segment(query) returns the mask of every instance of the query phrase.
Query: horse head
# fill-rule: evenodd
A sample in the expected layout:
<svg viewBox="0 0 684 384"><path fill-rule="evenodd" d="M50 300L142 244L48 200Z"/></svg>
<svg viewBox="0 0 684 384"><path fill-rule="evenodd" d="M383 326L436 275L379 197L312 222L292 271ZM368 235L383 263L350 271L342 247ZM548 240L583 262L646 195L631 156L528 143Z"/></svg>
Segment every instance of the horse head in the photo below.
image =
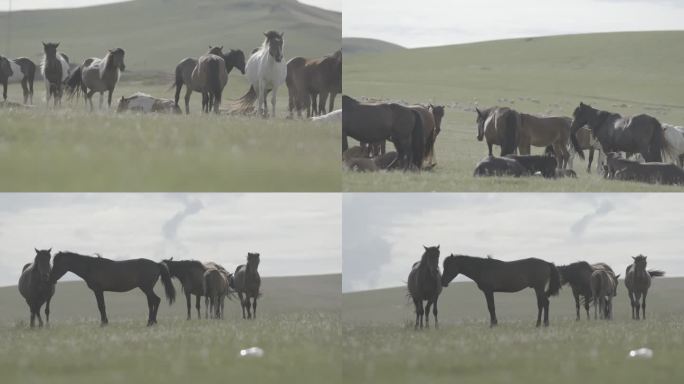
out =
<svg viewBox="0 0 684 384"><path fill-rule="evenodd" d="M0 73L4 74L7 77L11 77L13 74L12 68L8 58L1 56L0 57Z"/></svg>
<svg viewBox="0 0 684 384"><path fill-rule="evenodd" d="M39 250L34 248L36 255L34 259L34 270L37 270L40 276L42 282L48 282L50 277L51 268L50 266L51 252L51 248L46 250Z"/></svg>
<svg viewBox="0 0 684 384"><path fill-rule="evenodd" d="M444 106L437 106L430 104L429 105L429 109L432 113L435 121L436 134L439 134L441 130L441 123L444 116Z"/></svg>
<svg viewBox="0 0 684 384"><path fill-rule="evenodd" d="M588 124L592 123L596 114L596 110L589 105L582 102L578 105L573 112L573 118L570 129L572 136L576 134L577 130ZM588 127L593 131L592 126Z"/></svg>
<svg viewBox="0 0 684 384"><path fill-rule="evenodd" d="M52 269L50 275L50 282L53 284L57 282L65 273L69 271L71 258L68 256L71 255L67 252L58 252L53 259L53 264Z"/></svg>
<svg viewBox="0 0 684 384"><path fill-rule="evenodd" d="M440 254L439 245L436 246L430 247L423 246L425 251L421 259L421 265L425 265L432 271L439 270L439 258Z"/></svg>
<svg viewBox="0 0 684 384"><path fill-rule="evenodd" d="M253 253L249 252L247 256L247 268L252 269L256 270L257 269L260 262L260 254L258 253Z"/></svg>
<svg viewBox="0 0 684 384"><path fill-rule="evenodd" d="M209 49L208 54L212 54L223 57L223 46L214 46L208 45Z"/></svg>
<svg viewBox="0 0 684 384"><path fill-rule="evenodd" d="M125 51L121 48L115 48L117 49L110 50L108 51L108 55L110 55L111 65L123 72L125 71L125 65L124 61Z"/></svg>
<svg viewBox="0 0 684 384"><path fill-rule="evenodd" d="M56 57L57 49L60 43L48 43L42 42L44 48L44 52L46 56L52 58Z"/></svg>
<svg viewBox="0 0 684 384"><path fill-rule="evenodd" d="M269 53L274 59L276 62L280 63L283 58L284 33L279 33L275 31L271 30L272 31L265 32L264 35L266 38L266 44L268 45Z"/></svg>
<svg viewBox="0 0 684 384"><path fill-rule="evenodd" d="M234 67L238 69L244 76L246 63L244 52L240 49L236 50L231 49L227 54L223 56L225 62L226 68L228 71Z"/></svg>
<svg viewBox="0 0 684 384"><path fill-rule="evenodd" d="M457 256L452 254L445 258L443 262L442 281L442 286L447 287L452 280L460 273Z"/></svg>
<svg viewBox="0 0 684 384"><path fill-rule="evenodd" d="M643 255L639 254L641 255L631 257L634 259L635 270L640 271L644 271L646 270L647 262L647 257Z"/></svg>

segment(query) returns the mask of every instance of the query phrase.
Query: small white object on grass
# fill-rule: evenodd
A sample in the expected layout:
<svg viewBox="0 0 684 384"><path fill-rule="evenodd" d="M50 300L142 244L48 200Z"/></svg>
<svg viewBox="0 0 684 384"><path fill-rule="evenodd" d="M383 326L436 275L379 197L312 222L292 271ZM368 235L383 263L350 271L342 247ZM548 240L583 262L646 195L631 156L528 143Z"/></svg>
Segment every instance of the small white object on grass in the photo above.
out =
<svg viewBox="0 0 684 384"><path fill-rule="evenodd" d="M242 349L240 352L240 356L243 357L263 357L264 355L264 350L258 347L252 347L247 349Z"/></svg>
<svg viewBox="0 0 684 384"><path fill-rule="evenodd" d="M649 359L653 357L653 350L643 347L638 349L629 351L629 357L632 358L638 358Z"/></svg>

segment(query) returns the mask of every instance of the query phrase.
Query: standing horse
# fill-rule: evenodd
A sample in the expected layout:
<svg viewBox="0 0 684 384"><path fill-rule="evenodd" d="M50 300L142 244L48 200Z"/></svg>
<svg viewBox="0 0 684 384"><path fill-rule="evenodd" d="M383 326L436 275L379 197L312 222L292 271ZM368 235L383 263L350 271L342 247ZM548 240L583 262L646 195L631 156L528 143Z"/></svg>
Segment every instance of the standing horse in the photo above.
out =
<svg viewBox="0 0 684 384"><path fill-rule="evenodd" d="M433 166L435 162L434 146L437 136L441 130L441 122L444 115L444 106L434 106L430 103L427 107L420 105L408 106L413 110L417 112L421 115L424 135L424 153L423 162L428 166Z"/></svg>
<svg viewBox="0 0 684 384"><path fill-rule="evenodd" d="M632 312L632 319L640 320L640 307L643 311L643 319L646 320L646 297L651 284L651 277L657 277L664 276L665 272L658 270L646 270L647 262L647 256L640 255L631 258L635 261L626 268L625 285L628 291ZM640 301L643 294L643 299L640 306Z"/></svg>
<svg viewBox="0 0 684 384"><path fill-rule="evenodd" d="M212 268L205 271L203 278L203 284L206 300L209 305L211 316L216 319L222 319L224 311L224 302L225 298L229 293L229 285L231 278L230 274L224 269L218 269Z"/></svg>
<svg viewBox="0 0 684 384"><path fill-rule="evenodd" d="M348 135L360 142L370 143L383 142L387 140L392 140L398 153L400 165L406 170L413 165L418 169L422 168L424 144L423 119L419 113L407 107L397 104L376 104L362 103L344 94L342 100L343 109L342 124L342 153L348 149Z"/></svg>
<svg viewBox="0 0 684 384"><path fill-rule="evenodd" d="M477 115L476 121L477 125L477 140L482 141L486 138L488 149L488 154L491 158L493 155L492 149L493 145L499 145L501 148L501 156L515 153L519 139L519 132L521 125L521 118L519 113L507 107L493 107L483 110L475 108Z"/></svg>
<svg viewBox="0 0 684 384"><path fill-rule="evenodd" d="M44 51L44 55L40 65L41 69L41 73L44 79L46 90L46 103L49 103L50 98L54 97L54 106L61 104L62 90L62 85L69 75L69 64L67 56L56 51L60 43L43 43Z"/></svg>
<svg viewBox="0 0 684 384"><path fill-rule="evenodd" d="M599 314L599 318L608 320L612 318L612 298L614 295L615 285L613 280L609 275L608 271L599 268L592 273L590 282L594 309L594 319L597 320L597 307Z"/></svg>
<svg viewBox="0 0 684 384"><path fill-rule="evenodd" d="M112 95L119 78L121 72L125 71L125 65L124 61L125 51L119 47L108 51L104 58L90 58L85 60L82 65L77 68L67 81L67 90L70 95L76 94L80 91L84 93L85 99L90 106L90 110L93 111L92 95L98 91L100 95L100 100L99 104L101 110L103 101L103 93L108 91L108 107L111 107Z"/></svg>
<svg viewBox="0 0 684 384"><path fill-rule="evenodd" d="M178 106L181 90L184 84L186 88L185 98L184 96L186 114L189 114L189 104L192 92L201 92L201 88L198 84L194 84L192 80L192 75L193 71L197 65L198 60L193 58L185 58L176 66L175 73L175 80L172 86L175 86L175 105ZM222 47L210 47L210 53L221 55L224 61L227 75L229 75L233 68L237 68L244 76L245 73L245 57L243 51L230 49L227 54L222 54Z"/></svg>
<svg viewBox="0 0 684 384"><path fill-rule="evenodd" d="M253 52L246 64L246 75L251 87L246 94L236 101L233 110L245 113L251 109L255 101L257 101L257 112L259 116L268 116L268 110L266 97L268 92L271 92L272 116L276 117L276 97L278 88L286 81L287 71L287 64L283 62L284 52L284 33L279 33L275 31L269 31L264 33L265 39L260 48Z"/></svg>
<svg viewBox="0 0 684 384"><path fill-rule="evenodd" d="M590 264L584 261L581 261L562 266L557 267L560 274L561 281L561 285L569 284L572 290L572 293L575 300L576 312L576 320L580 321L580 296L583 296L584 304L588 321L590 318L589 307L593 297L591 289L591 277L594 270Z"/></svg>
<svg viewBox="0 0 684 384"><path fill-rule="evenodd" d="M549 326L549 297L558 294L560 287L560 277L558 269L553 264L537 258L530 258L507 262L489 258L483 258L452 254L443 260L443 268L442 285L445 287L460 273L474 281L485 296L490 314L490 327L496 326L498 322L496 317L493 292L517 292L529 287L535 290L538 308L537 327L541 326L542 312L544 316L544 326ZM548 283L548 290L544 290Z"/></svg>
<svg viewBox="0 0 684 384"><path fill-rule="evenodd" d="M55 291L55 285L50 280L51 266L50 268L51 249L45 250L39 250L35 249L36 253L33 263L26 264L23 268L19 281L18 286L20 293L26 301L30 310L30 327L33 328L35 324L35 319L37 316L40 328L44 325L40 314L41 305L46 304L45 310L46 322L49 326L50 301Z"/></svg>
<svg viewBox="0 0 684 384"><path fill-rule="evenodd" d="M664 149L666 145L662 127L659 121L651 116L644 114L628 117L624 117L618 114L595 109L588 105L582 103L573 111L573 120L571 126L571 139L573 146L581 159L585 158L576 136L577 131L586 124L591 130L593 135L599 142L604 153L617 152L623 151L627 153L640 153L646 162L661 162Z"/></svg>
<svg viewBox="0 0 684 384"><path fill-rule="evenodd" d="M202 93L202 112L209 113L213 106L214 112L218 114L222 96L223 89L227 83L228 76L224 59L223 61L222 47L214 48L210 47L210 51L199 58L196 65L191 74L191 83L196 85Z"/></svg>
<svg viewBox="0 0 684 384"><path fill-rule="evenodd" d="M679 167L684 166L684 127L671 125L672 124L662 124L665 141L665 151L673 162L676 162Z"/></svg>
<svg viewBox="0 0 684 384"><path fill-rule="evenodd" d="M36 66L31 60L25 57L21 57L14 59L5 58L0 55L0 82L3 86L3 97L5 101L7 98L7 85L11 82L20 82L22 87L24 104L32 104L33 90L33 85L35 76Z"/></svg>
<svg viewBox="0 0 684 384"><path fill-rule="evenodd" d="M289 99L288 106L291 117L295 108L299 117L303 108L307 109L307 118L314 116L326 114L325 106L328 95L330 95L330 111L332 111L336 94L341 92L341 73L342 55L340 50L332 55L314 59L308 59L301 57L296 57L288 61L286 81ZM317 100L320 95L320 102Z"/></svg>
<svg viewBox="0 0 684 384"><path fill-rule="evenodd" d="M579 148L583 150L589 150L589 155L587 167L587 173L591 173L591 167L593 160L595 151L598 151L598 157L596 167L598 173L602 172L604 163L605 162L603 152L601 149L600 143L594 138L590 129L582 126L576 133L575 136L579 145ZM571 150L568 162L568 168L573 170L573 163L575 155L575 150L571 143L567 146L569 146Z"/></svg>
<svg viewBox="0 0 684 384"><path fill-rule="evenodd" d="M245 320L245 309L247 312L247 319L256 318L257 299L260 295L260 288L261 280L258 271L258 266L260 262L260 257L259 253L248 253L247 258L247 265L238 265L231 281L231 286L238 294L241 303L243 318ZM252 300L253 318L250 306L250 297Z"/></svg>
<svg viewBox="0 0 684 384"><path fill-rule="evenodd" d="M439 254L440 256L439 245L435 247L424 247L425 251L422 256L419 262L414 263L408 278L408 290L415 306L416 318L415 329L418 329L419 323L422 330L423 326L423 317L425 313L425 327L429 329L429 317L430 307L434 304L433 313L435 324L435 328L438 328L438 313L437 304L438 298L442 290L441 277L439 269ZM423 310L423 301L427 302Z"/></svg>
<svg viewBox="0 0 684 384"><path fill-rule="evenodd" d="M168 269L164 263L159 263L146 259L135 259L119 261L115 261L100 257L85 256L70 252L60 252L55 255L50 281L54 284L67 272L71 272L82 278L95 295L101 317L101 326L108 325L103 292L107 291L112 292L126 292L139 287L147 297L148 307L148 327L157 323L157 312L161 299L154 293L154 287L160 276L169 304L174 302L176 293Z"/></svg>
<svg viewBox="0 0 684 384"><path fill-rule="evenodd" d="M570 155L568 150L571 119L566 117L541 117L520 112L521 122L518 145L520 154L527 155L531 154L531 146L542 147L552 146L557 162L558 169L566 169Z"/></svg>
<svg viewBox="0 0 684 384"><path fill-rule="evenodd" d="M201 318L200 303L201 297L205 295L204 286L204 275L206 268L201 262L194 260L188 260L174 261L171 259L161 261L167 266L171 278L176 278L180 281L186 298L187 310L187 320L191 320L191 295L196 296L196 301L197 319Z"/></svg>

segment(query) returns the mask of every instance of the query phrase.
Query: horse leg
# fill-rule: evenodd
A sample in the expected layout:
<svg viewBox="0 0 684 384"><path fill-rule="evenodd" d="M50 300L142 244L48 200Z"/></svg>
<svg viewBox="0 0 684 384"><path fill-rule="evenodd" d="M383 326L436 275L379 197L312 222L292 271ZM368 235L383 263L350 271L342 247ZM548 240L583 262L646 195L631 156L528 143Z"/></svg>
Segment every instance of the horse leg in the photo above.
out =
<svg viewBox="0 0 684 384"><path fill-rule="evenodd" d="M45 311L46 321L46 325L50 326L49 325L49 324L50 306L51 297L47 299L46 304Z"/></svg>
<svg viewBox="0 0 684 384"><path fill-rule="evenodd" d="M249 294L246 293L245 296L245 306L247 313L247 319L252 319L251 304Z"/></svg>
<svg viewBox="0 0 684 384"><path fill-rule="evenodd" d="M190 87L186 87L186 91L184 99L185 103L185 108L186 114L189 114L189 104L192 92L193 92L191 88Z"/></svg>
<svg viewBox="0 0 684 384"><path fill-rule="evenodd" d="M90 112L93 112L94 109L92 101L92 96L94 95L95 91L91 90L86 93L86 98L88 103L90 107Z"/></svg>
<svg viewBox="0 0 684 384"><path fill-rule="evenodd" d="M104 296L102 291L94 291L100 313L101 315L101 326L104 326L108 324L108 321L106 313L106 309L104 300Z"/></svg>
<svg viewBox="0 0 684 384"><path fill-rule="evenodd" d="M103 92L99 92L99 109L102 110L104 97L104 93Z"/></svg>
<svg viewBox="0 0 684 384"><path fill-rule="evenodd" d="M433 318L434 316L435 329L437 329L439 328L438 323L438 319L437 315L438 315L437 303L438 299L436 298L433 304Z"/></svg>
<svg viewBox="0 0 684 384"><path fill-rule="evenodd" d="M493 143L487 142L488 150L488 156L492 157L493 155Z"/></svg>
<svg viewBox="0 0 684 384"><path fill-rule="evenodd" d="M242 311L243 319L245 319L246 318L245 313L245 305L243 296L242 292L239 292L238 290L238 295L240 302Z"/></svg>
<svg viewBox="0 0 684 384"><path fill-rule="evenodd" d="M630 300L631 311L632 315L632 319L634 320L636 319L635 314L635 307L634 302L633 291L629 290L628 292L628 296Z"/></svg>
<svg viewBox="0 0 684 384"><path fill-rule="evenodd" d="M154 306L152 297L149 292L150 291L144 290L143 291L146 295L148 306L148 319L147 326L149 326L153 325L153 318Z"/></svg>
<svg viewBox="0 0 684 384"><path fill-rule="evenodd" d="M576 307L576 321L579 321L580 319L580 305L579 294L577 293L573 293L575 301Z"/></svg>
<svg viewBox="0 0 684 384"><path fill-rule="evenodd" d="M638 292L634 292L635 302L636 316L636 320L640 320L640 308L641 294Z"/></svg>
<svg viewBox="0 0 684 384"><path fill-rule="evenodd" d="M271 92L271 99L272 113L272 117L275 118L276 116L276 99L277 87L274 87Z"/></svg>
<svg viewBox="0 0 684 384"><path fill-rule="evenodd" d="M538 314L536 323L536 327L540 327L541 325L542 314L544 309L544 305L543 298L544 294L543 289L535 289L536 297L537 298Z"/></svg>
<svg viewBox="0 0 684 384"><path fill-rule="evenodd" d="M647 292L646 290L643 294L642 305L642 319L645 320L646 318L646 300Z"/></svg>
<svg viewBox="0 0 684 384"><path fill-rule="evenodd" d="M587 317L587 320L590 320L589 303L589 301L585 295L585 300L584 304Z"/></svg>
<svg viewBox="0 0 684 384"><path fill-rule="evenodd" d="M191 296L190 292L185 292L187 308L187 320L190 320L191 318Z"/></svg>
<svg viewBox="0 0 684 384"><path fill-rule="evenodd" d="M336 96L336 94L335 92L331 92L330 97L328 112L332 112L334 109L334 100Z"/></svg>
<svg viewBox="0 0 684 384"><path fill-rule="evenodd" d="M7 99L7 89L8 85L7 82L4 82L3 85L3 100L6 101Z"/></svg>
<svg viewBox="0 0 684 384"><path fill-rule="evenodd" d="M591 173L591 163L592 165L595 150L592 146L589 150L588 164L587 167L587 173Z"/></svg>
<svg viewBox="0 0 684 384"><path fill-rule="evenodd" d="M319 115L323 115L326 114L326 109L325 107L327 102L328 94L327 92L320 94L319 107L318 109Z"/></svg>
<svg viewBox="0 0 684 384"><path fill-rule="evenodd" d="M428 301L427 299L424 312L425 322L425 328L429 328L429 318L430 308L432 303L429 299Z"/></svg>
<svg viewBox="0 0 684 384"><path fill-rule="evenodd" d="M200 319L201 319L200 301L201 295L196 295L196 302L197 318Z"/></svg>
<svg viewBox="0 0 684 384"><path fill-rule="evenodd" d="M205 298L205 319L209 319L209 300L210 300L208 295L206 295Z"/></svg>
<svg viewBox="0 0 684 384"><path fill-rule="evenodd" d="M113 89L109 89L111 90L108 90L108 108L111 109L111 105L112 99Z"/></svg>
<svg viewBox="0 0 684 384"><path fill-rule="evenodd" d="M29 100L30 93L30 89L28 83L28 78L26 77L24 77L21 82L24 100L24 104L27 104Z"/></svg>
<svg viewBox="0 0 684 384"><path fill-rule="evenodd" d="M29 304L30 314L30 328L34 328L35 326L35 310L34 305Z"/></svg>
<svg viewBox="0 0 684 384"><path fill-rule="evenodd" d="M486 299L488 308L490 315L490 327L495 327L498 323L495 312L495 306L493 292L491 291L487 291L485 292L484 292Z"/></svg>
<svg viewBox="0 0 684 384"><path fill-rule="evenodd" d="M253 299L252 308L253 306L253 319L256 319L256 314L257 302L257 298L256 295Z"/></svg>

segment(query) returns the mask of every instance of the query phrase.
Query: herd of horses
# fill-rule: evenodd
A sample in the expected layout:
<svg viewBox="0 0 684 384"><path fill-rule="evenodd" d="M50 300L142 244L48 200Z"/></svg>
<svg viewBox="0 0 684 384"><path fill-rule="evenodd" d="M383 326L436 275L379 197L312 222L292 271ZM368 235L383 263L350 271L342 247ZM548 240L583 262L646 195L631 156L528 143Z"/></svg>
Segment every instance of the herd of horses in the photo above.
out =
<svg viewBox="0 0 684 384"><path fill-rule="evenodd" d="M217 263L192 260L173 261L173 258L157 262L148 259L112 260L97 256L90 256L69 252L59 252L55 254L51 264L51 249L43 250L36 249L34 260L23 267L18 286L20 293L30 308L30 327L34 328L36 317L40 327L44 326L40 311L44 303L46 322L49 325L50 302L54 294L57 281L68 272L72 272L83 280L94 293L101 318L101 326L107 325L108 321L103 292L127 292L137 288L146 295L148 306L148 327L157 323L157 312L162 299L154 293L154 287L160 278L168 301L171 306L175 300L177 294L171 278L175 278L180 281L187 304L187 319L191 320L191 295L196 297L197 319L201 318L200 305L200 298L205 296L205 318L222 319L224 314L224 302L226 297L231 298L236 292L239 297L243 319L256 319L257 300L260 295L261 280L258 271L260 259L259 253L248 253L246 263L238 266L233 274Z"/></svg>
<svg viewBox="0 0 684 384"><path fill-rule="evenodd" d="M414 263L408 278L408 295L413 300L416 315L415 328L429 327L429 313L432 308L435 328L438 327L438 312L437 303L443 287L447 287L454 278L461 274L474 281L485 296L490 316L490 327L496 326L498 322L496 315L494 300L494 292L518 292L526 288L533 288L536 294L538 311L536 325L549 325L549 298L558 294L563 285L570 285L576 306L576 319L580 321L580 304L584 304L588 319L592 318L588 309L593 302L595 319L599 318L608 320L613 318L613 309L612 300L617 294L619 278L610 266L604 263L589 264L586 260L558 267L550 262L535 258L530 258L506 262L489 257L485 258L452 254L443 260L443 274L439 267L440 250L439 246L425 247L420 261ZM664 272L659 270L647 270L647 257L642 255L632 257L632 263L626 269L624 283L627 289L632 311L632 319L646 319L646 298L653 277L664 276Z"/></svg>
<svg viewBox="0 0 684 384"><path fill-rule="evenodd" d="M140 92L128 98L122 97L117 111L133 110L147 112L167 112L180 113L179 100L182 89L185 85L185 112L189 115L189 104L192 92L202 93L202 111L219 113L223 92L233 68L237 68L248 80L250 87L246 94L231 104L230 113L248 114L254 112L254 102L257 106L256 113L260 116L276 116L276 97L278 89L284 84L288 86L289 106L289 117L294 117L294 111L300 117L305 109L307 117L320 116L333 110L335 96L341 92L342 82L342 51L338 50L330 55L319 58L294 57L286 63L284 59L284 33L271 30L264 33L264 40L261 46L253 50L247 61L242 50L231 50L224 54L222 46L209 46L208 52L198 58L187 57L176 65L172 86L175 90L174 107L168 107L170 100L155 98ZM59 43L43 43L43 57L39 67L46 89L45 100L49 103L52 98L55 107L61 105L63 95L78 98L80 94L93 111L92 95L100 93L100 109L102 108L104 92L108 94L107 106L111 107L113 93L121 74L125 69L125 51L121 48L110 49L103 58L88 58L79 65L72 68L68 55L58 51ZM7 102L7 90L9 82L21 82L25 104L32 104L36 65L29 58L23 57L12 59L0 55L0 82L3 86L3 100ZM266 98L271 93L271 110L270 115Z"/></svg>
<svg viewBox="0 0 684 384"><path fill-rule="evenodd" d="M661 123L654 117L644 114L626 116L596 109L581 102L571 116L538 116L520 112L508 107L476 108L477 141L486 141L488 155L475 167L474 176L518 176L540 174L547 178L578 177L572 167L575 154L584 160L584 150L589 150L588 173L591 169L595 150L600 153L597 168L607 178L664 184L684 184L684 128ZM342 142L343 160L349 169L364 171L397 168L419 170L432 169L435 164L434 148L444 114L444 106L416 106L379 102L361 102L343 94L343 115ZM395 145L397 162L385 168L379 167L376 159L385 156L384 143L388 140ZM532 146L546 149L544 155L531 155ZM348 137L359 141L361 146L349 148ZM493 146L500 146L499 158L493 154ZM643 161L628 160L631 155L639 155ZM668 157L673 163L663 162ZM610 161L611 157L622 161Z"/></svg>

